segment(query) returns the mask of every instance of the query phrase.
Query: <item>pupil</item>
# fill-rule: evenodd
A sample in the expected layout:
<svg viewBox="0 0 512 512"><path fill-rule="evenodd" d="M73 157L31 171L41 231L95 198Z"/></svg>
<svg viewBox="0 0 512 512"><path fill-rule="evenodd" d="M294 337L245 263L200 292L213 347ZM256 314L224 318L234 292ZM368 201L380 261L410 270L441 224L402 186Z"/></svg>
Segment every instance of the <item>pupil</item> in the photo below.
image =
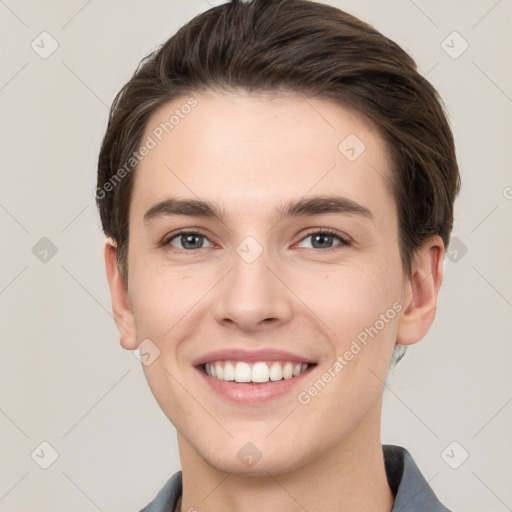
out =
<svg viewBox="0 0 512 512"><path fill-rule="evenodd" d="M329 235L326 236L322 235L315 235L314 239L320 241L320 245L325 246L327 240L333 238ZM329 248L332 244L327 243L327 245ZM332 243L332 240L331 241Z"/></svg>
<svg viewBox="0 0 512 512"><path fill-rule="evenodd" d="M194 246L193 240L196 239L197 239L201 238L195 235L185 235L184 238L185 242L183 244L184 247L187 248L193 248L191 249L197 248L197 242ZM188 244L192 245L192 247L187 247Z"/></svg>

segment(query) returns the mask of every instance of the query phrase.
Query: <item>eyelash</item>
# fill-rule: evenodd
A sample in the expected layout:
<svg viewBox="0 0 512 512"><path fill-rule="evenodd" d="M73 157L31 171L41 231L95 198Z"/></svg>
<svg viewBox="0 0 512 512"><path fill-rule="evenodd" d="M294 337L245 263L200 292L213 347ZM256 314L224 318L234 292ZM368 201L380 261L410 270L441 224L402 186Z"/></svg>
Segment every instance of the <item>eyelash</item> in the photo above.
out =
<svg viewBox="0 0 512 512"><path fill-rule="evenodd" d="M336 231L327 228L325 229L317 229L306 233L300 242L311 236L319 234L328 235L338 238L341 243L333 247L324 249L306 248L314 251L331 252L336 250L343 246L350 246L351 244L350 240L345 236ZM172 240L180 236L187 235L198 235L209 240L207 234L199 229L194 230L182 230L165 239L161 244L162 247L169 247ZM203 248L197 249L184 250L171 246L173 251L181 253L194 254Z"/></svg>

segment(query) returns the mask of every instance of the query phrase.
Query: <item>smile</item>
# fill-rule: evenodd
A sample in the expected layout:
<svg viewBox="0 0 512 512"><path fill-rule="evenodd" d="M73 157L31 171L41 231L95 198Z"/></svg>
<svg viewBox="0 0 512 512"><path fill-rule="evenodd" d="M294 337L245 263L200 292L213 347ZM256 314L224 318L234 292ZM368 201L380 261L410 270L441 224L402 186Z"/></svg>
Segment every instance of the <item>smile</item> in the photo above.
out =
<svg viewBox="0 0 512 512"><path fill-rule="evenodd" d="M273 381L287 380L300 375L306 371L310 365L307 363L296 363L288 361L259 361L255 362L235 361L216 361L203 364L203 370L205 374L216 379L226 381L233 381L237 383L265 383Z"/></svg>

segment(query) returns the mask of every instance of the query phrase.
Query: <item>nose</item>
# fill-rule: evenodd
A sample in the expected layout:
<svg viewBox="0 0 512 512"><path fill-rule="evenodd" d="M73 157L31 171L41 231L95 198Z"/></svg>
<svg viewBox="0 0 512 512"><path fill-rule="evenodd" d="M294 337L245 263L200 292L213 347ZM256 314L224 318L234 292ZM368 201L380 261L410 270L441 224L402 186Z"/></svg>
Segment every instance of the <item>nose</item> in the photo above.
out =
<svg viewBox="0 0 512 512"><path fill-rule="evenodd" d="M221 282L214 308L215 319L227 326L231 326L247 332L255 332L278 326L290 321L292 314L292 293L286 285L275 264L270 265L265 250L255 261L247 262L236 251L233 256L233 264L231 269Z"/></svg>

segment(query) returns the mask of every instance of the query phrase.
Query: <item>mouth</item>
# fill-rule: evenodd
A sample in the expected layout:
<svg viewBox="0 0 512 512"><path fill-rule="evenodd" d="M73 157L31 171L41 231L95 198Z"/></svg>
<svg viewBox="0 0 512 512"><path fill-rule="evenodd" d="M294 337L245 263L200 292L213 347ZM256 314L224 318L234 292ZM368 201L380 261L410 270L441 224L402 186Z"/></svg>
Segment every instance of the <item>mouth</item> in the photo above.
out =
<svg viewBox="0 0 512 512"><path fill-rule="evenodd" d="M308 370L314 364L303 362L279 361L259 361L255 362L237 361L215 361L203 364L200 367L205 374L216 379L228 382L264 384L270 382L274 382L291 379L299 376Z"/></svg>
<svg viewBox="0 0 512 512"><path fill-rule="evenodd" d="M242 349L228 349L209 353L193 361L193 365L205 384L218 396L241 405L254 405L290 395L293 388L313 371L318 364L307 357L291 353L272 349L265 350L249 351Z"/></svg>

